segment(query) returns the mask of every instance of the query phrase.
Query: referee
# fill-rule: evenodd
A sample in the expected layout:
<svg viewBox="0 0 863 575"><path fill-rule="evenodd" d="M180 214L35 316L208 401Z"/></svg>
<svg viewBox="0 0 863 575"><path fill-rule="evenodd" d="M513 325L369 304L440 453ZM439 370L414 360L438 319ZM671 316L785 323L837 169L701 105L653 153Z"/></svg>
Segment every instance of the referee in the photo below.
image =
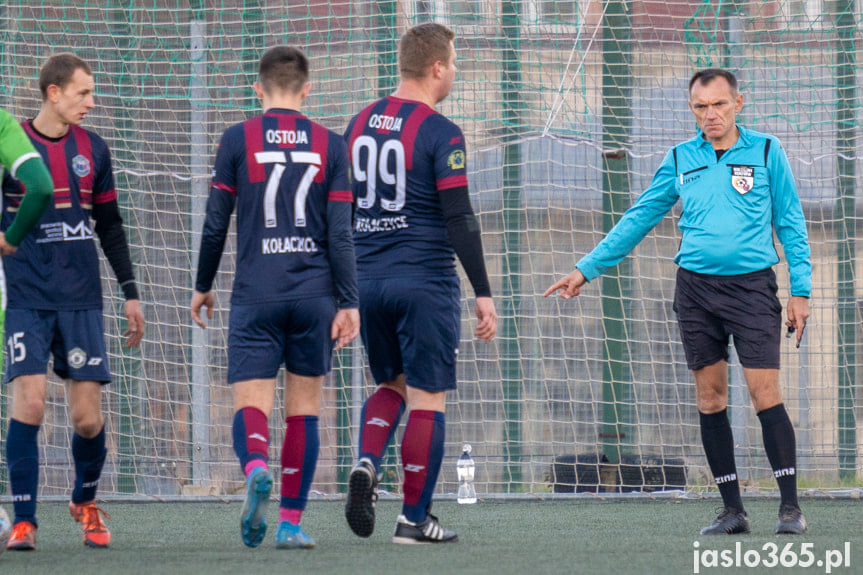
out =
<svg viewBox="0 0 863 575"><path fill-rule="evenodd" d="M732 430L727 415L728 388L727 367L729 335L733 339L755 409L761 423L765 449L782 497L775 533L805 534L808 526L797 501L795 437L792 425L782 402L778 380L780 362L781 310L773 265L780 261L773 242L773 230L782 243L790 271L791 294L786 307L788 330L795 331L798 345L810 312L811 266L805 221L788 159L777 138L738 126L735 119L744 104L734 74L720 69L705 69L694 74L689 83L689 106L699 127L695 137L669 150L649 186L602 241L576 264L575 270L551 286L545 297L560 289L564 300L578 295L582 286L624 258L680 199L683 208L678 224L683 236L676 259L678 269L674 304L688 366L694 374L703 447L725 506L714 522L700 531L704 534L749 533L749 518L743 506L736 471Z"/></svg>

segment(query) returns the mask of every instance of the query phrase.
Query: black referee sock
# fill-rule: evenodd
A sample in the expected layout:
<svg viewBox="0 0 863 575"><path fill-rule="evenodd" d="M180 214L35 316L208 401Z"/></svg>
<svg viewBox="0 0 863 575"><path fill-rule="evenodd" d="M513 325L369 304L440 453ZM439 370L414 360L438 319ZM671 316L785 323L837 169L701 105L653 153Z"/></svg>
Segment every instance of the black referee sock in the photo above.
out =
<svg viewBox="0 0 863 575"><path fill-rule="evenodd" d="M798 506L797 493L796 466L796 442L794 430L783 403L760 412L758 416L762 426L762 433L766 453L779 487L782 504L787 505Z"/></svg>
<svg viewBox="0 0 863 575"><path fill-rule="evenodd" d="M727 416L727 410L725 409L717 413L711 414L699 413L702 441L709 466L719 490L725 507L743 510L734 456L734 443L732 429Z"/></svg>

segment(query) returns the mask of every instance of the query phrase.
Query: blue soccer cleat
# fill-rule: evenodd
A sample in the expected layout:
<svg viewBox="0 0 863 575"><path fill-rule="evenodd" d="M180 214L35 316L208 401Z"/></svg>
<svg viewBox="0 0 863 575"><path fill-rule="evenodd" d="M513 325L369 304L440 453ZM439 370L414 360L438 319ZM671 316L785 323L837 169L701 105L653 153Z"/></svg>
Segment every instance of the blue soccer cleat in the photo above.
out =
<svg viewBox="0 0 863 575"><path fill-rule="evenodd" d="M253 548L259 546L265 535L267 526L266 521L266 511L273 483L273 477L266 468L260 467L253 471L247 480L247 495L243 506L241 518L241 529L242 539L245 545Z"/></svg>
<svg viewBox="0 0 863 575"><path fill-rule="evenodd" d="M307 534L302 529L299 525L295 525L287 521L280 521L275 537L275 546L279 549L311 549L315 547L315 541Z"/></svg>

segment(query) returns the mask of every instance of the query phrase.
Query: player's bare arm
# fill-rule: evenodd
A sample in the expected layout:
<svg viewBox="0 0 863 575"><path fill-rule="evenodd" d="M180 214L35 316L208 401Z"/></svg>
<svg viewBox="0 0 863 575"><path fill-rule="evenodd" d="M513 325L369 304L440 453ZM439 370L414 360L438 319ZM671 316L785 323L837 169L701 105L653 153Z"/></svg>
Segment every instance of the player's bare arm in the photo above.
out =
<svg viewBox="0 0 863 575"><path fill-rule="evenodd" d="M475 333L475 337L488 343L493 339L496 334L497 326L497 316L492 297L476 297L475 311L478 321Z"/></svg>
<svg viewBox="0 0 863 575"><path fill-rule="evenodd" d="M0 255L4 256L12 255L17 251L17 247L9 244L5 239L5 234L2 232L0 232Z"/></svg>
<svg viewBox="0 0 863 575"><path fill-rule="evenodd" d="M206 324L201 317L201 313L202 307L206 307L207 311L206 310L207 319L212 321L213 315L213 311L215 300L212 291L209 291L204 293L195 290L191 302L191 313L193 321L202 328L206 328Z"/></svg>
<svg viewBox="0 0 863 575"><path fill-rule="evenodd" d="M331 338L336 341L335 346L336 351L348 346L359 334L360 326L359 310L355 308L339 309L332 323Z"/></svg>
<svg viewBox="0 0 863 575"><path fill-rule="evenodd" d="M801 296L790 296L786 306L787 320L785 325L789 327L794 327L796 334L796 338L799 343L803 335L803 330L810 315L809 302L808 298Z"/></svg>
<svg viewBox="0 0 863 575"><path fill-rule="evenodd" d="M130 299L125 302L124 310L128 324L128 328L123 335L126 339L126 346L130 348L139 346L144 335L145 329L145 321L141 305L139 299Z"/></svg>
<svg viewBox="0 0 863 575"><path fill-rule="evenodd" d="M582 272L576 268L569 274L548 288L544 293L544 297L547 297L560 289L560 297L567 299L580 295L580 289L587 281Z"/></svg>

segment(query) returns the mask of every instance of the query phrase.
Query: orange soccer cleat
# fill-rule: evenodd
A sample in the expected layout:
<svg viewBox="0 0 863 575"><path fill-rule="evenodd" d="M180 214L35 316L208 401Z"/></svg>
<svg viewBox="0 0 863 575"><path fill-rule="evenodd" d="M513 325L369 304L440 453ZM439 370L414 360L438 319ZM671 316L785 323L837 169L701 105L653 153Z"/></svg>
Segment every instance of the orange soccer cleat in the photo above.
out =
<svg viewBox="0 0 863 575"><path fill-rule="evenodd" d="M69 503L70 512L74 520L82 524L83 538L84 545L96 548L105 548L109 546L111 537L110 532L105 525L100 514L104 515L106 519L110 519L110 515L96 505L94 501L81 504Z"/></svg>
<svg viewBox="0 0 863 575"><path fill-rule="evenodd" d="M17 523L13 526L13 530L7 545L7 550L28 551L36 550L36 534L37 528L34 523L27 521L22 521Z"/></svg>

